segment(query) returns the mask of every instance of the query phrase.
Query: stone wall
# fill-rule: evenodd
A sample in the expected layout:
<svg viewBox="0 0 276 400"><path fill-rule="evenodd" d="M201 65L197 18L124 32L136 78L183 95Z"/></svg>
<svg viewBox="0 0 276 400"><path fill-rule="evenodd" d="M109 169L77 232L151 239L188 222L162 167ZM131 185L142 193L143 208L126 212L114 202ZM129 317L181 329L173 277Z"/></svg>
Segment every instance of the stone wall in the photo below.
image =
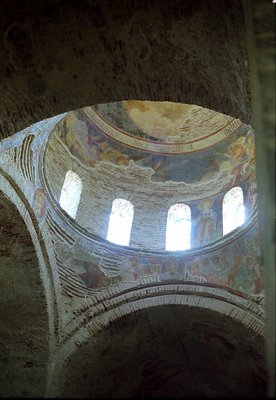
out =
<svg viewBox="0 0 276 400"><path fill-rule="evenodd" d="M47 311L45 291L40 274L39 261L28 230L21 216L16 208L3 193L0 188L0 229L1 233L0 254L0 316L1 320L0 331L0 397L44 397L46 390L48 362L50 351L49 317ZM0 186L2 186L2 177L0 173Z"/></svg>
<svg viewBox="0 0 276 400"><path fill-rule="evenodd" d="M250 107L245 30L243 12L240 0L190 1L181 2L168 0L132 0L127 2L103 0L99 2L67 0L66 4L59 1L51 3L39 2L34 6L33 0L27 0L22 7L13 1L1 1L1 36L3 45L0 51L1 69L0 82L2 101L0 105L1 137L6 137L36 122L60 113L89 105L127 99L173 101L200 105L238 118L250 124Z"/></svg>

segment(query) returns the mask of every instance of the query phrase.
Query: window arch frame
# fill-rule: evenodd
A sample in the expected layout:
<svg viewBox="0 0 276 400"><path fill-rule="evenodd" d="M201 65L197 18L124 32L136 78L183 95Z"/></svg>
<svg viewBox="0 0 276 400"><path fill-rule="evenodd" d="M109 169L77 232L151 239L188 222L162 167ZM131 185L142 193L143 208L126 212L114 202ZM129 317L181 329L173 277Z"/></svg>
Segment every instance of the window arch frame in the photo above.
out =
<svg viewBox="0 0 276 400"><path fill-rule="evenodd" d="M114 244L125 246L129 246L130 242L134 213L134 207L131 201L127 200L123 198L115 198L112 202L111 210L109 215L109 219L106 237L106 240ZM123 203L123 207L128 206L129 208L128 212L130 213L130 217L128 219L126 216L118 215L120 210L116 212L115 208L117 207L116 203L120 203L119 208ZM120 231L121 236L119 237L118 227Z"/></svg>
<svg viewBox="0 0 276 400"><path fill-rule="evenodd" d="M184 203L176 203L169 207L167 214L166 232L166 236L165 251L183 251L191 249L191 243L192 221L192 217L191 208L188 204ZM188 217L185 222L185 214L183 218L182 228L181 228L175 224L179 224L177 221L170 223L170 219L173 212L173 208L181 205L181 206L188 211ZM183 236L183 243L180 242L179 237L182 238ZM174 225L177 229L173 229Z"/></svg>
<svg viewBox="0 0 276 400"><path fill-rule="evenodd" d="M76 218L80 202L82 190L83 188L82 181L79 175L75 172L69 169L66 173L62 187L59 199L59 205L70 217L74 219Z"/></svg>
<svg viewBox="0 0 276 400"><path fill-rule="evenodd" d="M236 229L240 227L245 223L246 218L245 211L244 192L241 186L234 186L228 190L224 195L222 199L222 215L222 237L223 237L234 231ZM232 191L238 189L240 190L242 202L235 207L237 208L241 208L238 212L242 214L239 217L239 222L236 223L229 227L230 223L226 222L225 224L225 221L235 220L235 214L233 213L229 213L228 218L228 220L226 216L225 218L225 199L231 192Z"/></svg>

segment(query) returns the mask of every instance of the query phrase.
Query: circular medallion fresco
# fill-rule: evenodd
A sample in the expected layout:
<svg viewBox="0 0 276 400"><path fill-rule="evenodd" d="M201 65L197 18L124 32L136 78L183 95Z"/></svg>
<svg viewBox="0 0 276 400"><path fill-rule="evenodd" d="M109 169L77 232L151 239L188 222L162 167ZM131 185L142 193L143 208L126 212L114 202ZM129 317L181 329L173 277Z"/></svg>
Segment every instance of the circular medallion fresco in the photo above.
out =
<svg viewBox="0 0 276 400"><path fill-rule="evenodd" d="M141 150L166 154L180 154L200 150L213 145L228 137L242 125L241 121L231 117L199 106L186 104L166 102L140 101L122 101L122 102L102 104L85 108L84 111L88 118L111 138L116 140L130 147Z"/></svg>

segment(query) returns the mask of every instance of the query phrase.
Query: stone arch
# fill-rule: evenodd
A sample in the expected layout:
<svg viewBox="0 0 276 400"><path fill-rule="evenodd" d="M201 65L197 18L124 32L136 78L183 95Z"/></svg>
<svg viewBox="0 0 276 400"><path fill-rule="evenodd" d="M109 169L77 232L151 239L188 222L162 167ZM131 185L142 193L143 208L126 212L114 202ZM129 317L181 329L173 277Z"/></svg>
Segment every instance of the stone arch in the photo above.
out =
<svg viewBox="0 0 276 400"><path fill-rule="evenodd" d="M199 395L208 397L229 394L234 397L261 395L265 390L265 383L263 337L240 324L235 320L213 310L167 302L164 307L161 300L155 307L142 308L109 322L108 327L88 337L86 341L78 344L74 353L67 357L60 374L56 373L54 386L55 396L70 397L126 397L141 397L166 395L167 397ZM235 363L249 363L243 374L243 383L239 387L239 368L231 369ZM209 377L200 372L202 367L212 373ZM182 389L178 378L188 380ZM253 368L250 362L251 358L257 361ZM166 376L162 377L162 371L166 371ZM177 377L176 381L170 377ZM257 379L256 370L259 374Z"/></svg>
<svg viewBox="0 0 276 400"><path fill-rule="evenodd" d="M56 346L58 327L58 315L52 273L45 244L32 211L22 192L7 174L1 170L0 177L1 255L1 273L0 310L2 331L0 327L1 347L1 377L0 394L4 397L44 397L47 385L49 356Z"/></svg>
<svg viewBox="0 0 276 400"><path fill-rule="evenodd" d="M82 312L72 320L72 330L68 328L67 335L64 336L64 340L59 349L52 359L52 379L49 385L49 394L56 397L57 383L57 376L58 380L62 379L59 374L63 371L72 355L80 349L83 344L100 334L121 319L132 315L133 313L142 312L148 309L160 308L168 306L187 307L196 311L199 309L209 312L213 312L228 320L232 320L236 324L244 329L248 330L248 334L255 335L263 339L265 327L264 318L264 311L263 307L258 300L237 291L231 290L219 285L209 286L203 283L188 281L182 284L180 283L171 283L139 285L121 290L117 292L113 291L109 298L102 293L103 302L98 303L94 306L82 307Z"/></svg>

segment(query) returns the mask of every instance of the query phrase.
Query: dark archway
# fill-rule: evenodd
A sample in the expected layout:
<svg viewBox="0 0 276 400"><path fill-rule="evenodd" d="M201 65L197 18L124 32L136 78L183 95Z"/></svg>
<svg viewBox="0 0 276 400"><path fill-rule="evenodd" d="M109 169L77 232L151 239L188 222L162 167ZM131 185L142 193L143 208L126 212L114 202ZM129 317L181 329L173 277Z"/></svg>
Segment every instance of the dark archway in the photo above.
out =
<svg viewBox="0 0 276 400"><path fill-rule="evenodd" d="M38 258L28 230L19 212L1 191L0 194L0 231L1 235L0 248L0 376L0 397L41 397L45 395L47 375L47 367L49 351L49 331L48 314L44 289L40 275Z"/></svg>
<svg viewBox="0 0 276 400"><path fill-rule="evenodd" d="M57 379L56 384L60 384L58 396L83 398L158 397L264 397L266 388L266 376L264 362L264 345L263 338L235 321L216 312L193 307L170 305L135 312L110 323L108 328L97 334L81 345L65 363L61 375Z"/></svg>

